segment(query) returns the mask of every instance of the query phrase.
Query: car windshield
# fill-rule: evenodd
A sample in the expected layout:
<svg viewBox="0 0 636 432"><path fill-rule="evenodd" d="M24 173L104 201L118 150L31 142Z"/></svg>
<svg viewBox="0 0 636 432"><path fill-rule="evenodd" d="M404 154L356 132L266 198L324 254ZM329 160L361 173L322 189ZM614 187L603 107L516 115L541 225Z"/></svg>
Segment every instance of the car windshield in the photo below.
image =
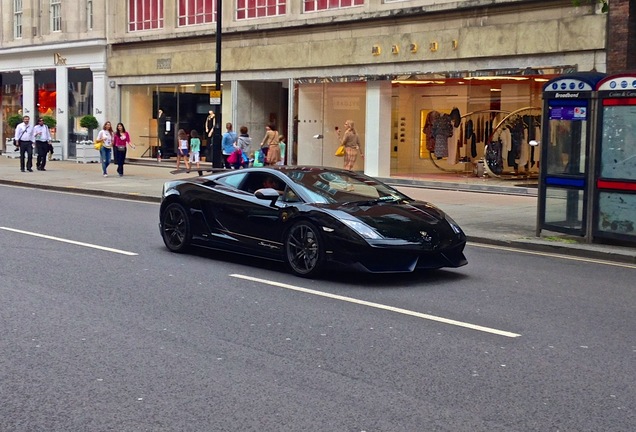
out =
<svg viewBox="0 0 636 432"><path fill-rule="evenodd" d="M316 203L370 203L393 202L409 199L408 197L370 177L352 172L343 172L319 170L306 170L300 169L287 171L286 175L296 184L296 188L300 189Z"/></svg>

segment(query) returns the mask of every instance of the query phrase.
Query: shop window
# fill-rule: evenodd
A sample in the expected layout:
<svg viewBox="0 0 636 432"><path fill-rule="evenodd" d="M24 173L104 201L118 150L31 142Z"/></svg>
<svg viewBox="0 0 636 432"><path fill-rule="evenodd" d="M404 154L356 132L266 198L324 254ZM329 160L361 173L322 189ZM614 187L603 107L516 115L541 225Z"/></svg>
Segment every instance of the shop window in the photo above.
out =
<svg viewBox="0 0 636 432"><path fill-rule="evenodd" d="M237 0L237 7L236 14L237 20L267 17L286 15L286 0Z"/></svg>
<svg viewBox="0 0 636 432"><path fill-rule="evenodd" d="M61 9L62 7L61 0L51 0L50 8L51 26L51 32L60 32L62 29L62 16Z"/></svg>
<svg viewBox="0 0 636 432"><path fill-rule="evenodd" d="M179 0L178 21L179 26L184 26L216 22L215 21L216 10L215 6L216 2L213 0Z"/></svg>
<svg viewBox="0 0 636 432"><path fill-rule="evenodd" d="M350 7L355 6L359 6L364 5L365 0L304 0L303 5L304 8L303 12L309 12L320 11Z"/></svg>
<svg viewBox="0 0 636 432"><path fill-rule="evenodd" d="M164 14L163 10L164 4L164 0L129 0L128 9L129 31L131 32L163 28L164 24Z"/></svg>
<svg viewBox="0 0 636 432"><path fill-rule="evenodd" d="M23 13L22 4L22 0L14 0L13 4L14 8L14 27L13 31L15 39L22 39L22 21Z"/></svg>

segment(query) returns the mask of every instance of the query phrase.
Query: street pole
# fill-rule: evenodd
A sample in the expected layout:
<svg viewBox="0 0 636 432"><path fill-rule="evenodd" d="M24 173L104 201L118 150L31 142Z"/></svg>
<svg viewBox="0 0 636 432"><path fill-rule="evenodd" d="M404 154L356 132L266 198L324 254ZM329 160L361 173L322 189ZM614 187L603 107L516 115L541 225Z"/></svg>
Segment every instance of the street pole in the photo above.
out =
<svg viewBox="0 0 636 432"><path fill-rule="evenodd" d="M224 167L221 145L222 139L221 133L222 121L222 92L221 96L214 108L215 116L214 128L212 144L212 164L214 168L220 168ZM222 0L216 0L216 51L215 74L215 89L217 92L221 92L221 53L222 31Z"/></svg>

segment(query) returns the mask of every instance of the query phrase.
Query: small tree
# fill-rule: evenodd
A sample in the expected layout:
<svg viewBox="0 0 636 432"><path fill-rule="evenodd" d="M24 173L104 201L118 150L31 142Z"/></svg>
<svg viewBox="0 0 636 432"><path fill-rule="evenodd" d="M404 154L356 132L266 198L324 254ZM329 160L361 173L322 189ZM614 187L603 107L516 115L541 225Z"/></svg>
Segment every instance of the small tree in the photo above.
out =
<svg viewBox="0 0 636 432"><path fill-rule="evenodd" d="M89 114L84 116L80 119L80 126L88 129L88 133L89 139L93 140L93 130L98 128L99 124L97 120L94 116Z"/></svg>
<svg viewBox="0 0 636 432"><path fill-rule="evenodd" d="M51 116L43 116L42 118L45 125L50 129L52 129L56 127L56 123L57 123L55 118Z"/></svg>
<svg viewBox="0 0 636 432"><path fill-rule="evenodd" d="M18 114L13 114L15 115L11 115L7 120L7 124L12 128L15 129L19 123L20 124L22 121L22 116Z"/></svg>

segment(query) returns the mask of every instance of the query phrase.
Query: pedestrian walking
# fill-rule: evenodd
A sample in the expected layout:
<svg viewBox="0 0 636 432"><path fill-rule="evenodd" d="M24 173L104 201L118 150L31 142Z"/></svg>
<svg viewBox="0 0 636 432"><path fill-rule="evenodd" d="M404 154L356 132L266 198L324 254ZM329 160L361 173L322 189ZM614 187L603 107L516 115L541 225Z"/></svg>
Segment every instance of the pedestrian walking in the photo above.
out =
<svg viewBox="0 0 636 432"><path fill-rule="evenodd" d="M233 125L229 121L226 125L226 131L223 135L222 140L222 151L224 162L225 168L232 168L232 166L228 160L229 156L233 153L235 149L235 145L237 141L237 134L233 130Z"/></svg>
<svg viewBox="0 0 636 432"><path fill-rule="evenodd" d="M343 145L345 149L344 162L344 170L353 170L356 161L358 156L364 157L360 150L360 140L352 120L348 120L344 122L345 132L342 138L340 138L340 130L338 130L338 137L340 141L340 145Z"/></svg>
<svg viewBox="0 0 636 432"><path fill-rule="evenodd" d="M30 118L28 115L23 117L23 121L16 126L14 139L19 148L20 154L20 168L21 172L25 172L25 153L26 155L26 170L29 172L33 172L32 168L33 158L33 149L34 139L33 128L30 124Z"/></svg>
<svg viewBox="0 0 636 432"><path fill-rule="evenodd" d="M117 166L117 171L120 178L124 175L124 166L128 147L135 148L131 143L129 134L126 130L123 123L119 122L116 127L116 131L114 135L114 159Z"/></svg>
<svg viewBox="0 0 636 432"><path fill-rule="evenodd" d="M103 175L104 177L108 177L107 169L110 163L114 136L112 125L110 121L106 121L103 126L102 130L98 133L97 140L102 142L102 145L100 149L100 159L102 167Z"/></svg>
<svg viewBox="0 0 636 432"><path fill-rule="evenodd" d="M280 158L279 163L278 161L277 165L285 165L286 148L285 137L284 135L280 135L278 139L279 140Z"/></svg>
<svg viewBox="0 0 636 432"><path fill-rule="evenodd" d="M179 129L177 133L178 144L177 153L176 169L179 169L182 158L186 167L186 172L190 172L189 155L189 148L188 137L184 129Z"/></svg>
<svg viewBox="0 0 636 432"><path fill-rule="evenodd" d="M201 141L199 137L198 132L194 129L190 131L190 166L196 164L197 171L201 171L200 168L200 159Z"/></svg>
<svg viewBox="0 0 636 432"><path fill-rule="evenodd" d="M47 156L52 139L49 128L44 122L43 118L39 118L37 124L34 128L34 137L37 156L36 163L36 169L42 171L46 171L45 166L46 166Z"/></svg>
<svg viewBox="0 0 636 432"><path fill-rule="evenodd" d="M266 126L266 133L261 143L261 149L265 156L265 161L266 165L275 165L279 162L281 158L277 129L275 124L272 123Z"/></svg>
<svg viewBox="0 0 636 432"><path fill-rule="evenodd" d="M237 142L238 147L241 151L242 155L241 166L245 168L249 167L249 157L251 153L252 138L249 135L247 126L241 126L239 130L240 134L238 137Z"/></svg>

